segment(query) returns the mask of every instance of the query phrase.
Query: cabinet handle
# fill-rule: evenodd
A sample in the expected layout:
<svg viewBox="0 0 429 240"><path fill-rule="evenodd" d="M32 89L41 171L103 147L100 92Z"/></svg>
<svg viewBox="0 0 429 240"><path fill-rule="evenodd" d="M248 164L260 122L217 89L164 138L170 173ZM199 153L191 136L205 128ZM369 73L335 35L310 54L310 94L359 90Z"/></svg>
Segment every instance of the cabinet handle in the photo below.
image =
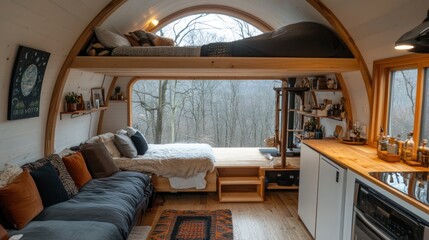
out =
<svg viewBox="0 0 429 240"><path fill-rule="evenodd" d="M336 171L336 181L338 184L339 180L339 171Z"/></svg>

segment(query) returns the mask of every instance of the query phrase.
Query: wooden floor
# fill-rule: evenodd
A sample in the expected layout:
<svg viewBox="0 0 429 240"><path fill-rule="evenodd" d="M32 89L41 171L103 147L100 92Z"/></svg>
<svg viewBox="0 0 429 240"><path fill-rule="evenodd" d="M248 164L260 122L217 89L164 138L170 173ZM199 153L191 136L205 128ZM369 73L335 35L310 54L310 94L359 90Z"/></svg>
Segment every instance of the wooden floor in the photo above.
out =
<svg viewBox="0 0 429 240"><path fill-rule="evenodd" d="M158 196L157 202L153 208L143 216L141 225L149 225L154 227L163 210L167 209L186 210L204 210L229 209L232 211L234 240L264 240L268 239L273 240L311 239L311 237L298 217L297 211L298 195L298 191L271 191L266 193L265 201L262 203L219 203L217 197L217 193L169 193ZM166 199L162 205L162 198Z"/></svg>

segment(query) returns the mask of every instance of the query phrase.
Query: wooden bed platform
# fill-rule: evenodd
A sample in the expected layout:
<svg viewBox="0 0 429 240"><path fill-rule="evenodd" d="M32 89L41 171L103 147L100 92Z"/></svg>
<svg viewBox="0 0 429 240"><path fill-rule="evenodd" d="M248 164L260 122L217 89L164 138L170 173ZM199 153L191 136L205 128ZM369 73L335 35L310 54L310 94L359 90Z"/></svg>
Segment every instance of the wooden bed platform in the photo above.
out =
<svg viewBox="0 0 429 240"><path fill-rule="evenodd" d="M201 79L209 78L214 79L230 77L234 79L241 78L255 79L266 78L283 78L289 76L300 76L298 75L338 73L360 70L358 62L355 58L311 58L251 57L130 57L112 56L104 57L78 56L74 58L69 67L72 69L78 69L112 76L153 77L162 78L175 77L173 78L182 77L184 78L197 77Z"/></svg>
<svg viewBox="0 0 429 240"><path fill-rule="evenodd" d="M159 192L217 192L217 175L220 169L227 174L233 173L240 175L241 173L245 174L251 169L258 171L260 175L264 175L264 171L268 171L278 169L276 168L280 163L280 157L275 158L275 166L271 165L269 160L262 155L259 151L259 148L213 148L216 159L215 166L215 171L207 174L206 177L207 184L206 189L201 190L191 189L186 189L182 190L172 189L167 178L153 175L152 178L155 188ZM293 169L299 169L299 158L286 158L289 164L288 168Z"/></svg>

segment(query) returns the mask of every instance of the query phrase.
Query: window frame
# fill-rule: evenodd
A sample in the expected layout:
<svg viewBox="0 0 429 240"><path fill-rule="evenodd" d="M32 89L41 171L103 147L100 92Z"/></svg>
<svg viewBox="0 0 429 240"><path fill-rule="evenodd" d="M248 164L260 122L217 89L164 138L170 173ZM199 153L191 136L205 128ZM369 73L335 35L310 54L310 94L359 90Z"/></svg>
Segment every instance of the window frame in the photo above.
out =
<svg viewBox="0 0 429 240"><path fill-rule="evenodd" d="M370 145L375 146L379 132L381 127L386 130L388 129L390 97L391 83L392 72L394 71L410 69L417 69L416 101L413 132L414 134L414 141L420 146L421 125L424 102L424 96L425 84L429 84L429 83L425 83L425 69L429 67L429 56L426 54L411 54L408 55L374 61L373 88L371 119L371 126Z"/></svg>

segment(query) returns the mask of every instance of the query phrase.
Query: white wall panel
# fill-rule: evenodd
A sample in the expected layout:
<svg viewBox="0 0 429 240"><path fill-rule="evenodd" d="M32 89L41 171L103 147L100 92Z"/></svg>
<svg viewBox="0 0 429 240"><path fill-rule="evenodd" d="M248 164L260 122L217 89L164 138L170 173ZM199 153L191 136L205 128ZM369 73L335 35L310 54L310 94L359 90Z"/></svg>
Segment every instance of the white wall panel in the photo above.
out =
<svg viewBox="0 0 429 240"><path fill-rule="evenodd" d="M44 154L44 146L47 115L54 85L63 62L73 44L89 22L111 0L89 0L73 1L57 0L53 1L41 0L5 0L0 2L0 49L0 160L0 170L5 162L10 162L20 164L41 158ZM40 49L51 53L45 74L41 94L41 100L39 117L27 119L10 121L7 120L7 108L10 79L17 50L19 45ZM67 136L76 132L76 140L88 135L82 132L88 128L89 121L84 121L77 123L72 121L68 124L59 123L58 130L65 124L71 127L61 131L59 135ZM68 4L73 4L74 8L70 8Z"/></svg>

